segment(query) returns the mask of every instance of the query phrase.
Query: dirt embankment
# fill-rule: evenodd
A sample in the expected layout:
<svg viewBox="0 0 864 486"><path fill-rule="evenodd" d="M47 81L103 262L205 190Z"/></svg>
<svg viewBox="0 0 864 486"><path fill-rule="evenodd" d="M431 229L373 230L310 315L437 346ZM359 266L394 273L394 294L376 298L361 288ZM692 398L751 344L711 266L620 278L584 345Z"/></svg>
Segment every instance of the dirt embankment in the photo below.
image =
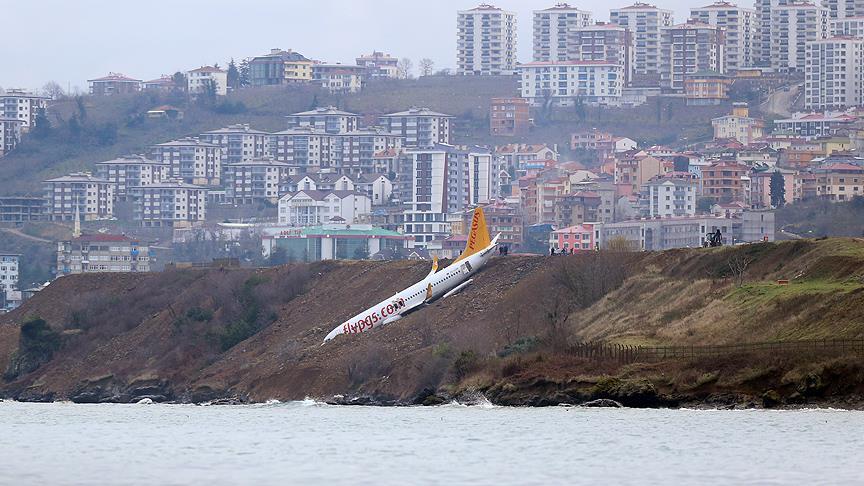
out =
<svg viewBox="0 0 864 486"><path fill-rule="evenodd" d="M716 344L759 341L864 337L864 242L847 238L728 248L627 254L593 253L582 256L550 257L513 256L493 259L463 292L420 309L397 322L363 335L340 337L323 347L320 342L333 325L420 279L428 272L428 262L325 262L256 270L183 270L155 274L91 275L61 278L15 312L0 317L0 364L6 372L0 394L23 400L70 399L81 402L152 400L202 401L230 397L251 401L341 396L356 403L436 403L454 396L483 393L496 403L526 405L573 403L608 397L636 407L706 403L712 406L739 404L859 403L864 387L864 369L852 355L760 355L624 364L576 357L568 351L575 341L600 341L633 345ZM44 328L32 322L37 317L48 323ZM777 285L777 279L790 279L790 285Z"/></svg>

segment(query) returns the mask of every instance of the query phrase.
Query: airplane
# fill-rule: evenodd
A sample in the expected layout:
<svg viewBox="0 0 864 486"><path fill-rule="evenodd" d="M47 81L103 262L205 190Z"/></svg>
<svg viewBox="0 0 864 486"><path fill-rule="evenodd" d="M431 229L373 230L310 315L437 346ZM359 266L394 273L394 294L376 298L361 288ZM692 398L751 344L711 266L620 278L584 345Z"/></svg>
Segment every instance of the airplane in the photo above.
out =
<svg viewBox="0 0 864 486"><path fill-rule="evenodd" d="M433 259L432 269L425 278L404 290L367 309L334 328L324 339L324 343L341 334L361 333L398 320L408 313L438 298L445 298L457 293L473 281L472 276L484 266L492 256L497 245L500 233L490 240L482 208L478 207L474 212L469 236L465 250L451 265L439 272L437 258Z"/></svg>

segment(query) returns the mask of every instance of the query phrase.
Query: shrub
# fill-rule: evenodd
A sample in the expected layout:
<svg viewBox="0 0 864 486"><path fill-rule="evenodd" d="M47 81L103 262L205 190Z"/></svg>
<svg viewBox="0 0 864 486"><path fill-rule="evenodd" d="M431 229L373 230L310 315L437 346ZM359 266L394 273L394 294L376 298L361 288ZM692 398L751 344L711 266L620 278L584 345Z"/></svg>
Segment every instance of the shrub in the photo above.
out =
<svg viewBox="0 0 864 486"><path fill-rule="evenodd" d="M502 350L498 352L498 356L503 358L515 354L522 354L533 351L538 345L540 341L537 337L533 336L519 338L511 344L506 345Z"/></svg>
<svg viewBox="0 0 864 486"><path fill-rule="evenodd" d="M466 351L462 351L453 363L453 372L457 380L461 380L477 368L479 357L473 350L467 350Z"/></svg>
<svg viewBox="0 0 864 486"><path fill-rule="evenodd" d="M187 311L186 315L189 319L200 322L210 322L213 318L213 311L209 310L198 307L193 307Z"/></svg>

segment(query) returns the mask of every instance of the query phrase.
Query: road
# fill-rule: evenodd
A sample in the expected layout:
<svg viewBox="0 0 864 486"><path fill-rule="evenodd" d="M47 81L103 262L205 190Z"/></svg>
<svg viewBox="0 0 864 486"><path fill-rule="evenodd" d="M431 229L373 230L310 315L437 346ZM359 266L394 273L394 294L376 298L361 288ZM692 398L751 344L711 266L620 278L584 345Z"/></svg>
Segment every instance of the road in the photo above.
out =
<svg viewBox="0 0 864 486"><path fill-rule="evenodd" d="M780 116L789 117L792 113L791 109L801 94L801 89L804 83L800 83L788 87L788 92L784 88L780 88L770 93L765 101L760 106L762 113L772 113Z"/></svg>

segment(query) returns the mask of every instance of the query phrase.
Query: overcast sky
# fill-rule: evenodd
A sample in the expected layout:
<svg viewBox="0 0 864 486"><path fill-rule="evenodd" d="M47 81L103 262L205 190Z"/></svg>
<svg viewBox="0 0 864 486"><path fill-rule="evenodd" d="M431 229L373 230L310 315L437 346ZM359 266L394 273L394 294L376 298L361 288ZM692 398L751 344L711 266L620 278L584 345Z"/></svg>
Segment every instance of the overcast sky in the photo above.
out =
<svg viewBox="0 0 864 486"><path fill-rule="evenodd" d="M419 58L430 57L439 68L455 68L456 44L456 10L475 7L480 2L460 0L149 0L135 2L123 0L0 0L4 39L0 46L0 87L40 88L49 80L86 89L86 80L113 72L120 72L143 80L216 62L224 66L231 57L238 59L264 53L274 47L298 51L308 57L329 62L353 63L357 55L380 49L396 57L410 57L416 65ZM528 62L531 55L531 11L551 7L556 1L526 0L499 0L491 3L518 14L518 60ZM569 3L593 12L596 20L608 20L609 8L629 5L630 0L611 3L598 0ZM676 21L684 21L690 7L708 4L710 0L695 1L671 0L656 5L676 11Z"/></svg>

